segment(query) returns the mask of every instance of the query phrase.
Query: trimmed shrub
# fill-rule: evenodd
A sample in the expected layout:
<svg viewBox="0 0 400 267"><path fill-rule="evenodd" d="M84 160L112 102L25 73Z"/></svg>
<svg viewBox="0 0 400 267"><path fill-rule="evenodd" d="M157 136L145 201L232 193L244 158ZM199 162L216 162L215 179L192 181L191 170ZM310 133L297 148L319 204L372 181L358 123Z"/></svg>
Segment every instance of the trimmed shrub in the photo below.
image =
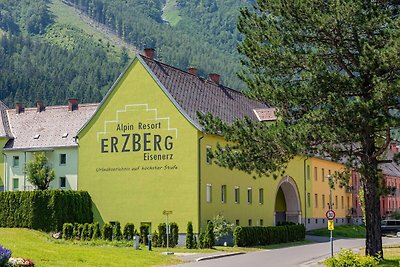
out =
<svg viewBox="0 0 400 267"><path fill-rule="evenodd" d="M113 239L118 241L122 240L122 235L120 222L116 221L118 222L115 222L115 224L113 228Z"/></svg>
<svg viewBox="0 0 400 267"><path fill-rule="evenodd" d="M150 225L141 225L140 228L140 243L145 244L143 245L148 245L149 226Z"/></svg>
<svg viewBox="0 0 400 267"><path fill-rule="evenodd" d="M95 222L92 226L93 228L93 232L92 239L98 239L102 237L101 230L100 231L100 226L99 222Z"/></svg>
<svg viewBox="0 0 400 267"><path fill-rule="evenodd" d="M0 192L0 199L0 227L9 227L28 228L50 232L51 231L62 231L64 223L72 222L83 223L91 223L93 219L92 209L91 205L92 201L88 192L67 190L52 190L50 191L30 191L8 192Z"/></svg>
<svg viewBox="0 0 400 267"><path fill-rule="evenodd" d="M355 254L350 250L342 250L339 254L332 258L327 258L329 259L325 260L324 264L329 267L345 267L349 266L356 267L377 267L378 265L378 261L371 256L363 256L356 254Z"/></svg>
<svg viewBox="0 0 400 267"><path fill-rule="evenodd" d="M236 227L234 231L234 245L242 247L251 246L266 245L282 243L304 240L305 236L305 228L303 224L299 224L297 225L290 225L270 227L258 227L260 226L252 227Z"/></svg>
<svg viewBox="0 0 400 267"><path fill-rule="evenodd" d="M82 229L80 239L83 240L88 240L92 239L90 237L89 229L89 225L90 224L86 223L82 225Z"/></svg>
<svg viewBox="0 0 400 267"><path fill-rule="evenodd" d="M204 240L203 243L205 248L210 248L211 250L215 244L214 228L212 220L207 223L207 228L204 236Z"/></svg>
<svg viewBox="0 0 400 267"><path fill-rule="evenodd" d="M200 233L199 236L198 241L198 245L200 249L206 248L205 247L205 241L204 243L205 239L205 233Z"/></svg>
<svg viewBox="0 0 400 267"><path fill-rule="evenodd" d="M63 226L62 237L65 239L72 239L73 237L74 228L73 224L69 223L64 223Z"/></svg>
<svg viewBox="0 0 400 267"><path fill-rule="evenodd" d="M158 231L154 231L152 235L152 243L153 247L161 247L160 243L159 242L159 236L157 232Z"/></svg>
<svg viewBox="0 0 400 267"><path fill-rule="evenodd" d="M105 240L112 241L113 229L112 225L108 223L106 223L103 225L102 232L102 238Z"/></svg>
<svg viewBox="0 0 400 267"><path fill-rule="evenodd" d="M193 227L192 222L188 222L187 226L186 239L186 248L191 249L192 249L196 248L195 239L194 241Z"/></svg>
<svg viewBox="0 0 400 267"><path fill-rule="evenodd" d="M127 223L124 227L123 231L123 235L124 239L128 241L133 240L134 232L134 224L132 223Z"/></svg>
<svg viewBox="0 0 400 267"><path fill-rule="evenodd" d="M171 223L170 224L170 228L171 234L168 235L168 244L170 248L174 247L178 244L179 234L179 228L177 224L173 222ZM158 227L159 233L158 235L159 241L160 246L165 247L166 247L167 243L167 238L166 225L165 223L161 223Z"/></svg>

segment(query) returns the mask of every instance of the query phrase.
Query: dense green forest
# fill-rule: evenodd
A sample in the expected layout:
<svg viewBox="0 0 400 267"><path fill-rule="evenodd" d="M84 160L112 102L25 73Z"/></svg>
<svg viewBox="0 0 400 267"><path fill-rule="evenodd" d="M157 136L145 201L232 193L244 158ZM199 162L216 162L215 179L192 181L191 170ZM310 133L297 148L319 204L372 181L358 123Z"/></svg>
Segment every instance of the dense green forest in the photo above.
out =
<svg viewBox="0 0 400 267"><path fill-rule="evenodd" d="M113 45L98 38L96 39L74 26L59 23L56 15L51 12L49 6L56 2L67 7L58 0L0 0L0 99L12 107L16 101L22 101L27 105L33 105L37 99L44 100L47 105L64 104L68 97L77 97L82 102L98 102L119 75L129 60L126 49L113 49ZM195 0L191 1L177 0L108 0L63 0L72 8L77 8L99 23L104 24L123 39L140 49L147 47L156 47L158 58L162 61L184 69L190 66L198 67L202 76L212 72L220 73L224 84L241 90L242 84L236 75L240 68L239 56L236 51L236 46L240 39L236 26L239 9L252 1L241 0ZM171 3L177 17L174 26L165 20L165 5Z"/></svg>

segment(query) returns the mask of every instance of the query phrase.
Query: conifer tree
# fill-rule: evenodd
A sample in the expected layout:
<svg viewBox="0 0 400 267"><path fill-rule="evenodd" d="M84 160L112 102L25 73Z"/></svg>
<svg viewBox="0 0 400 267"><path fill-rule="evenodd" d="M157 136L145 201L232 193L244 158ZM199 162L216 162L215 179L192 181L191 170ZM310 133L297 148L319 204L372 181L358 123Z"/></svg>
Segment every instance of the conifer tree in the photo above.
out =
<svg viewBox="0 0 400 267"><path fill-rule="evenodd" d="M292 1L273 0L267 1L257 0L253 8L242 9L238 27L244 38L238 49L243 56L244 71L239 75L247 84L249 96L276 108L277 121L270 123L256 123L248 119L227 125L210 115L202 116L206 130L212 133L222 133L233 145L218 148L214 155L220 165L259 174L274 173L275 177L281 175L288 161L298 154L320 155L336 160L346 160L348 167L361 172L365 199L366 222L366 255L383 256L380 223L380 195L383 190L379 167L384 153L392 139L391 130L400 124L398 113L400 86L400 21L398 16L400 5L397 1L367 1L363 0L343 1L296 0ZM334 174L343 178L348 178L348 172Z"/></svg>

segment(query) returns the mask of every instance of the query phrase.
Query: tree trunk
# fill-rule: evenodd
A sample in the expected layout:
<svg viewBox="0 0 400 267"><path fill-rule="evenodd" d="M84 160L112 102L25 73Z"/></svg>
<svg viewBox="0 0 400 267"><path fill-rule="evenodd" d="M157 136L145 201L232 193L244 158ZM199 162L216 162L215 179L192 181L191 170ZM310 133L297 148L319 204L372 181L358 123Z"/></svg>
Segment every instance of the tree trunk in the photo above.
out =
<svg viewBox="0 0 400 267"><path fill-rule="evenodd" d="M379 177L377 171L377 165L376 161L365 165L364 184L365 211L366 225L366 255L375 256L373 257L383 258L382 242L381 231L380 205L379 182Z"/></svg>

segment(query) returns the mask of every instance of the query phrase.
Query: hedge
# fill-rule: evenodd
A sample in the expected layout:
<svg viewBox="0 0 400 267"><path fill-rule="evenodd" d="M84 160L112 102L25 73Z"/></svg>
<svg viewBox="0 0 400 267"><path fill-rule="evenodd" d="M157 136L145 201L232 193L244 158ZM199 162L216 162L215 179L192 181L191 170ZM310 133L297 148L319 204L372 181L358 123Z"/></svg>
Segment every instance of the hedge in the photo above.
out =
<svg viewBox="0 0 400 267"><path fill-rule="evenodd" d="M91 198L88 192L83 191L61 190L50 190L48 191L35 191L3 192L0 193L0 227L11 227L28 228L50 232L51 231L62 231L63 223L91 223L93 220L93 215L91 207Z"/></svg>
<svg viewBox="0 0 400 267"><path fill-rule="evenodd" d="M234 231L234 242L236 246L242 247L274 244L290 242L299 241L305 239L305 228L303 224L296 225L291 225L268 227L236 227Z"/></svg>

